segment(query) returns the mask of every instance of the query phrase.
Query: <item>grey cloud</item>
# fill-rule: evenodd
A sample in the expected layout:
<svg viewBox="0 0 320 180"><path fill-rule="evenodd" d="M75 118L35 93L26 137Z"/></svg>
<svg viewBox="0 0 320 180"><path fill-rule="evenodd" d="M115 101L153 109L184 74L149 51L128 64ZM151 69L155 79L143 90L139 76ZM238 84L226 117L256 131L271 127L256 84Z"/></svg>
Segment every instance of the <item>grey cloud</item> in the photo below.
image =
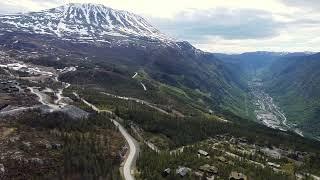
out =
<svg viewBox="0 0 320 180"><path fill-rule="evenodd" d="M212 36L219 36L226 39L257 39L271 37L278 35L278 31L282 26L282 24L275 21L270 13L263 11L247 9L238 10L220 9L212 9L203 11L191 10L187 12L183 12L177 15L174 20L156 19L151 19L152 22L161 30L168 34L180 39L195 40L200 40Z"/></svg>

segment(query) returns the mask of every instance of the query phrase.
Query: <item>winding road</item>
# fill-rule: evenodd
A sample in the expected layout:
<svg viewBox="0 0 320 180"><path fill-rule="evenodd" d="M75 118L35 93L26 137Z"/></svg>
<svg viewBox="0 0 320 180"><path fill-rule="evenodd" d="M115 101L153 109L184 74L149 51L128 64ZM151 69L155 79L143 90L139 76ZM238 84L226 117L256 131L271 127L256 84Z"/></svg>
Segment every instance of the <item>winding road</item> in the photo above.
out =
<svg viewBox="0 0 320 180"><path fill-rule="evenodd" d="M139 154L139 147L138 143L126 130L121 124L114 120L111 121L117 126L119 130L126 140L129 145L129 154L127 157L123 167L123 171L124 179L127 180L133 180L135 179L133 175L131 174L135 174L131 171L134 171L136 163L137 158Z"/></svg>
<svg viewBox="0 0 320 180"><path fill-rule="evenodd" d="M114 124L119 130L122 135L126 140L129 146L129 153L124 163L123 168L123 175L125 180L134 180L133 172L136 167L136 161L140 151L140 148L138 143L127 131L120 123L115 120L111 120ZM81 99L81 101L90 107L95 111L99 113L103 113L104 112L108 113L113 114L111 111L107 110L102 110L87 101L79 96L77 93L73 92L73 93L76 97ZM117 119L122 120L120 117L117 117Z"/></svg>
<svg viewBox="0 0 320 180"><path fill-rule="evenodd" d="M171 114L166 111L158 107L154 104L151 103L144 100L139 99L130 97L127 97L115 95L109 93L103 92L99 92L102 94L113 97L114 98L116 98L129 101L130 99L130 101L134 101L134 102L142 104L154 109L162 113L169 115L169 114Z"/></svg>
<svg viewBox="0 0 320 180"><path fill-rule="evenodd" d="M56 104L59 104L60 106L64 106L62 107L69 105L63 102L60 101L62 101L64 97L62 96L63 94L64 89L66 89L70 87L71 85L71 84L59 81L57 76L55 79L57 82L61 82L62 83L64 87L60 89L58 89L58 92L56 94L57 99L53 102Z"/></svg>
<svg viewBox="0 0 320 180"><path fill-rule="evenodd" d="M32 94L36 94L34 95L38 96L39 99L37 100L42 104L48 106L50 109L50 111L54 111L60 109L59 105L54 104L50 103L46 94L40 92L37 88L33 87L28 87L28 88Z"/></svg>
<svg viewBox="0 0 320 180"><path fill-rule="evenodd" d="M140 150L139 144L127 131L120 123L115 120L124 121L119 117L115 117L117 118L111 120L116 127L118 127L119 131L126 140L129 146L129 151L123 165L123 176L125 180L134 180L135 178L133 174L136 167L136 161L138 157ZM58 75L54 77L53 76L53 80L57 82L61 82L63 85L63 87L57 90L55 94L56 98L52 103L51 98L46 94L42 92L36 87L28 87L31 93L37 96L40 103L45 106L49 107L50 112L54 111L59 110L68 105L67 103L63 102L63 97L64 99L63 93L64 89L68 88L71 84L59 81L59 77ZM74 92L73 94L78 98L84 103L90 107L95 111L99 113L106 113L113 114L110 110L102 110L98 108L84 99L79 97L79 95ZM18 107L20 108L5 111L0 113L0 115L5 115L12 114L25 111L35 107ZM65 73L70 71L74 71L75 68L69 68L61 73ZM136 75L137 77L137 72Z"/></svg>

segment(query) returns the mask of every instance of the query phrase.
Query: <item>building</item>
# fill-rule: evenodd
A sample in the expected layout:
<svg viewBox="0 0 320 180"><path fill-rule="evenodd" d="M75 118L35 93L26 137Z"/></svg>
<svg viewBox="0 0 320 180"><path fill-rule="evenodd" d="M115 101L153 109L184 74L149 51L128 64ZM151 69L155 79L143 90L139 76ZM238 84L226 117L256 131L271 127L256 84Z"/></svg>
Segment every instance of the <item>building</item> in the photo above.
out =
<svg viewBox="0 0 320 180"><path fill-rule="evenodd" d="M176 168L176 174L181 175L179 176L184 177L192 170L190 168L179 166L177 170Z"/></svg>
<svg viewBox="0 0 320 180"><path fill-rule="evenodd" d="M235 172L231 172L229 176L229 180L247 180L247 176L241 173Z"/></svg>
<svg viewBox="0 0 320 180"><path fill-rule="evenodd" d="M205 157L209 155L209 153L205 151L201 150L198 150L198 154L201 156L204 156Z"/></svg>
<svg viewBox="0 0 320 180"><path fill-rule="evenodd" d="M221 156L220 156L217 158L220 162L227 163L227 161L225 157Z"/></svg>
<svg viewBox="0 0 320 180"><path fill-rule="evenodd" d="M260 150L266 155L275 159L281 159L281 153L278 151L274 149L264 148Z"/></svg>
<svg viewBox="0 0 320 180"><path fill-rule="evenodd" d="M282 166L280 165L275 163L269 162L267 164L272 167L279 168Z"/></svg>
<svg viewBox="0 0 320 180"><path fill-rule="evenodd" d="M168 176L171 172L171 169L170 168L166 168L162 173L163 178L164 177Z"/></svg>
<svg viewBox="0 0 320 180"><path fill-rule="evenodd" d="M213 175L218 173L218 168L217 168L214 166L210 166L209 164L205 164L205 165L199 167L199 169L200 171L208 174Z"/></svg>
<svg viewBox="0 0 320 180"><path fill-rule="evenodd" d="M201 180L203 178L204 174L204 173L200 171L196 171L195 173L194 171L194 176L199 177Z"/></svg>

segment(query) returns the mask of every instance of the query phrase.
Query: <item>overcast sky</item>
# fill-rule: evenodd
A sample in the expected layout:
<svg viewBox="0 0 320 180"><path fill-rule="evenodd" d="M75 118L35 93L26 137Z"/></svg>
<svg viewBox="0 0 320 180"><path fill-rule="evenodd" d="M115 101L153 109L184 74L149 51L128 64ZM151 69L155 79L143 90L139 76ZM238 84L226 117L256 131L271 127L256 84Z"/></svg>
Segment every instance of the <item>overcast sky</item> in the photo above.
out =
<svg viewBox="0 0 320 180"><path fill-rule="evenodd" d="M84 0L6 0L0 2L0 14L7 14L20 12L35 11L51 8L71 2L86 3L96 3L103 4L112 8L126 10L143 16L152 24L160 30L168 35L180 40L186 40L202 50L213 52L221 52L234 53L252 51L315 51L320 52L320 0L92 0L88 1Z"/></svg>

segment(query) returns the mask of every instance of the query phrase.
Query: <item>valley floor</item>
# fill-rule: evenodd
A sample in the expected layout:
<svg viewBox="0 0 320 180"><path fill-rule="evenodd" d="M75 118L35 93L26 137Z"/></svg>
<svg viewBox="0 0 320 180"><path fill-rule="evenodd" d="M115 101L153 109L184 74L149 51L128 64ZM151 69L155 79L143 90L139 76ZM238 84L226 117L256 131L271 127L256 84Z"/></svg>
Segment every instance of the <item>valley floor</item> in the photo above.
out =
<svg viewBox="0 0 320 180"><path fill-rule="evenodd" d="M252 99L252 101L254 105L254 110L256 117L257 121L269 127L274 129L278 129L282 131L286 131L291 130L303 137L304 136L303 132L299 129L295 128L295 124L291 124L291 123L287 121L287 119L286 115L282 112L280 107L276 105L273 99L269 94L265 92L263 87L263 83L261 79L255 78L253 80L248 83Z"/></svg>

